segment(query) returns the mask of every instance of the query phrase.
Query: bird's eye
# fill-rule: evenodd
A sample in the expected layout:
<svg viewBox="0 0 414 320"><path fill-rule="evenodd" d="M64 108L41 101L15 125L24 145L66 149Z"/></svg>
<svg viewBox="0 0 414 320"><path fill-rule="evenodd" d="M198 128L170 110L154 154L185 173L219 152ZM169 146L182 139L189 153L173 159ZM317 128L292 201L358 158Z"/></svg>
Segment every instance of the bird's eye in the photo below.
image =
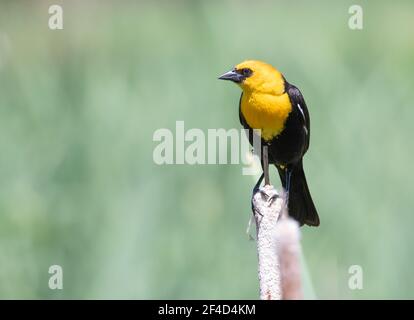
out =
<svg viewBox="0 0 414 320"><path fill-rule="evenodd" d="M252 70L248 68L244 68L240 71L242 71L242 73L245 77L249 77L252 73Z"/></svg>

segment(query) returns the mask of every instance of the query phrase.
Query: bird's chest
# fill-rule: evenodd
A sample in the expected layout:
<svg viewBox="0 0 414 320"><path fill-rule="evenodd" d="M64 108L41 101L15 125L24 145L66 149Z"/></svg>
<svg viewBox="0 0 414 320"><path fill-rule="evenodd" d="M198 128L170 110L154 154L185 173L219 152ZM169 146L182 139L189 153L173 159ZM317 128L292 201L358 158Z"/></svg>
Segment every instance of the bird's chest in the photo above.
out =
<svg viewBox="0 0 414 320"><path fill-rule="evenodd" d="M266 142L272 139L282 132L286 121L290 112L291 112L292 108L289 97L286 93L278 96L270 94L260 93L244 93L241 100L241 111L246 121L251 128L256 129L260 129L262 137Z"/></svg>

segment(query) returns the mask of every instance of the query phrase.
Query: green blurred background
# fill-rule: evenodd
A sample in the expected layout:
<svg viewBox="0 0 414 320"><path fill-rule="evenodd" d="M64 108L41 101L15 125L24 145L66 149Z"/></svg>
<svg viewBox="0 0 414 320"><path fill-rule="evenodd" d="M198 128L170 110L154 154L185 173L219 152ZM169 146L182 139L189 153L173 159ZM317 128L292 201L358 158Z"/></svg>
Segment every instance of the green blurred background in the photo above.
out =
<svg viewBox="0 0 414 320"><path fill-rule="evenodd" d="M258 298L257 263L255 243L247 240L245 231L250 213L250 198L254 178L241 175L241 165L156 165L153 161L153 132L159 128L175 129L175 121L184 119L186 128L239 128L237 106L240 90L235 86L215 79L240 61L253 58L267 61L283 72L288 80L300 88L310 109L312 121L311 149L304 160L308 181L321 218L320 228L302 228L302 245L311 283L307 288L307 297L323 298L414 298L413 165L414 3L410 1L154 1L2 1L0 5L0 298L195 298ZM51 31L48 27L48 7L53 4L62 4L64 12L64 30ZM348 28L349 6L356 3L362 5L364 12L364 29L357 32ZM62 265L64 274L64 290L50 290L48 268L54 264ZM363 290L349 290L348 267L360 264L364 273ZM271 179L280 185L273 170Z"/></svg>

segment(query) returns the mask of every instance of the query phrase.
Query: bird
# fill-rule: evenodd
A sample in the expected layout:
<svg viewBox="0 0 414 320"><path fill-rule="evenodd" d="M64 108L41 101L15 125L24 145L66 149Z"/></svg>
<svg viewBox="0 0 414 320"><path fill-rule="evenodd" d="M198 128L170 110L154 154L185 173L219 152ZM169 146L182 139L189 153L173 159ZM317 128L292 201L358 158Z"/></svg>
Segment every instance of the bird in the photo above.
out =
<svg viewBox="0 0 414 320"><path fill-rule="evenodd" d="M234 82L243 90L239 100L239 119L242 126L249 131L249 142L254 148L253 141L254 129L260 130L261 152L257 154L262 155L263 147L267 145L268 153L268 163L276 166L284 189L287 195L287 204L289 216L295 219L300 225L319 226L320 220L309 190L303 167L303 158L309 147L310 137L310 116L307 106L300 90L294 85L289 83L281 72L268 63L256 60L247 60L240 63L230 70L219 77L220 80L226 80ZM262 174L255 186L253 193L258 190L265 174ZM263 155L260 161L263 169Z"/></svg>

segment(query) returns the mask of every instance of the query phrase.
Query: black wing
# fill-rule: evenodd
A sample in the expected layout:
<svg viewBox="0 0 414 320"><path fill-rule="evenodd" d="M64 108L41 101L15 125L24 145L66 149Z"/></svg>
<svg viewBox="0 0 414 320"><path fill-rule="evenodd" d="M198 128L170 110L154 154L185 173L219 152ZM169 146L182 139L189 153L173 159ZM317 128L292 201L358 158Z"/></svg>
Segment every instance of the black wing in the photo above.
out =
<svg viewBox="0 0 414 320"><path fill-rule="evenodd" d="M293 110L292 111L299 114L299 119L303 120L303 126L306 136L306 143L304 151L305 153L308 149L310 140L310 118L307 106L303 97L300 91L296 86L292 85L285 81L286 91L290 98Z"/></svg>

